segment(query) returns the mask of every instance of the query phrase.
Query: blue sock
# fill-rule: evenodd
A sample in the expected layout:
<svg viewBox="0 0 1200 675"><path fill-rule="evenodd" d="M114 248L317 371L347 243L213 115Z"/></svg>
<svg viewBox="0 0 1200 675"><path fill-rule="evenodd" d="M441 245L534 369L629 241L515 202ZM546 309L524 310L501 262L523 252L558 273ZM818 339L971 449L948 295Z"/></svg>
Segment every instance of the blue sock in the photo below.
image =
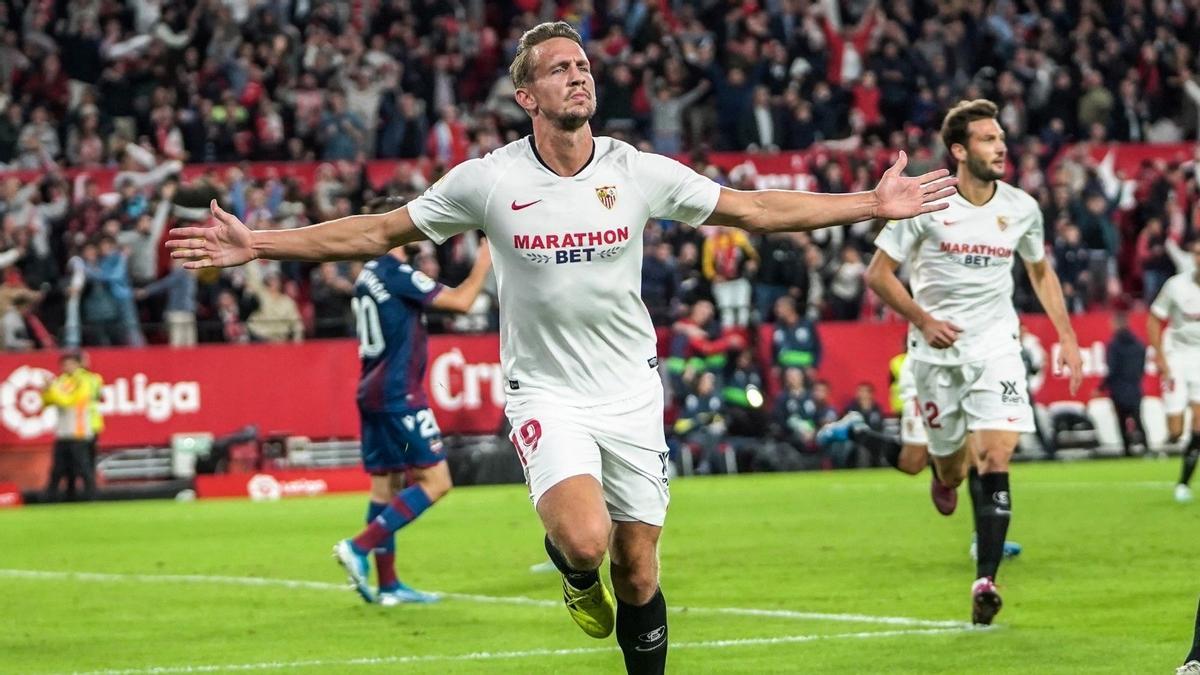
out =
<svg viewBox="0 0 1200 675"><path fill-rule="evenodd" d="M396 531L414 520L430 506L432 502L422 488L418 485L412 485L396 495L383 512L368 524L365 530L352 540L352 545L357 552L364 554L380 546Z"/></svg>
<svg viewBox="0 0 1200 675"><path fill-rule="evenodd" d="M365 522L369 524L385 511L388 505L386 502L378 502L370 500ZM393 532L380 546L375 549L376 553L395 553L395 538Z"/></svg>

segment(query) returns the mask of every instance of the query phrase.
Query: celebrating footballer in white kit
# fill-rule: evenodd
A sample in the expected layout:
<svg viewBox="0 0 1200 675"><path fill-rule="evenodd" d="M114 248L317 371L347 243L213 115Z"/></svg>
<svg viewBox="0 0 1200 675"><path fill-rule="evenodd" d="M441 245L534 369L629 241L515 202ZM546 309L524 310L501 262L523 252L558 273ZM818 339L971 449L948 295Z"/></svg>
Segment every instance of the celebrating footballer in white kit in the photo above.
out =
<svg viewBox="0 0 1200 675"><path fill-rule="evenodd" d="M971 489L978 543L977 571L972 590L972 618L975 623L990 624L1002 603L994 581L999 566L1012 509L1007 466L1021 432L1034 431L1033 414L1022 360L1018 319L1012 303L1014 255L1022 258L1036 294L1057 329L1062 348L1059 365L1070 371L1072 394L1079 385L1081 360L1057 278L1045 257L1042 215L1034 198L1000 180L1006 167L1006 148L995 105L983 99L962 102L948 112L942 127L943 142L958 164L959 189L945 210L888 223L875 242L878 250L867 273L868 283L886 302L909 320L908 351L936 471L931 487L937 510L949 516L957 504L957 489L970 465L979 473L979 490ZM910 265L911 296L896 276L896 268L906 259Z"/></svg>
<svg viewBox="0 0 1200 675"><path fill-rule="evenodd" d="M1189 246L1195 262L1193 267L1168 279L1151 305L1148 321L1148 339L1155 350L1163 391L1163 399L1167 414L1170 442L1174 443L1182 436L1185 410L1190 406L1192 413L1192 435L1184 453L1180 479L1175 488L1176 501L1191 502L1192 494L1189 485L1200 456L1200 240L1194 240ZM1170 330L1164 338L1164 323L1169 324Z"/></svg>
<svg viewBox="0 0 1200 675"><path fill-rule="evenodd" d="M670 158L640 152L624 142L597 136L588 163L574 176L559 176L540 159L531 137L510 144L479 160L459 165L408 207L415 226L436 243L485 222L499 282L501 353L507 384L506 412L514 428L513 437L535 504L554 484L584 471L600 482L613 519L663 525L667 506L666 451L663 435L663 392L657 369L656 335L640 294L643 226L650 217L700 225L714 211L721 187Z"/></svg>
<svg viewBox="0 0 1200 675"><path fill-rule="evenodd" d="M590 635L603 639L615 630L629 673L663 673L667 656L667 605L659 588L657 545L667 505L661 386L656 372L654 331L639 294L643 224L651 217L769 232L806 230L877 218L906 218L942 209L957 180L943 170L906 178L903 152L872 191L833 195L777 190L739 191L721 187L671 159L638 151L624 143L592 135L589 121L596 109L595 83L578 33L565 22L540 24L523 34L510 69L516 101L532 118L533 135L454 168L422 197L387 214L353 216L300 229L253 232L213 203L217 227L173 229L169 248L191 268L240 265L254 258L330 260L376 256L393 247L426 238L439 242L455 233L478 227L488 235L500 294L501 358L508 383L506 408L536 509L546 531L545 547L563 576L563 599L573 619ZM610 556L614 598L597 573L607 552Z"/></svg>

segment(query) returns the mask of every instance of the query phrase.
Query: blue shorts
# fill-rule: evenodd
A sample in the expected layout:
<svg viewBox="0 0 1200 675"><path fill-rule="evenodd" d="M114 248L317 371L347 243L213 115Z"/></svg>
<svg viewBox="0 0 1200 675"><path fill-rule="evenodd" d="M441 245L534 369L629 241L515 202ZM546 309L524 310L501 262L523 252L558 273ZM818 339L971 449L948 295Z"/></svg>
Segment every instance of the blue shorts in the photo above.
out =
<svg viewBox="0 0 1200 675"><path fill-rule="evenodd" d="M367 472L376 475L401 472L411 468L423 468L435 465L445 460L440 432L433 414L429 408L399 412L372 412L360 411L361 427L361 451L364 468Z"/></svg>

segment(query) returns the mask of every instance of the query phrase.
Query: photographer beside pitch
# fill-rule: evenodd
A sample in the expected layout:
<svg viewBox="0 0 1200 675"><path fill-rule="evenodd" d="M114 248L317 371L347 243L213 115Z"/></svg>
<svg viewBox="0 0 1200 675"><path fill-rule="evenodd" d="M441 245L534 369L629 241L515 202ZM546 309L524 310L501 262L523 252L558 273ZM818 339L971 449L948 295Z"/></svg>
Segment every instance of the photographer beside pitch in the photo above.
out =
<svg viewBox="0 0 1200 675"><path fill-rule="evenodd" d="M544 525L546 549L563 575L563 599L574 621L588 634L601 639L615 630L629 673L663 673L668 641L666 601L659 587L658 542L669 502L662 384L657 372L656 335L640 295L643 226L651 217L766 232L810 230L877 218L902 219L943 209L957 181L944 169L916 177L903 177L904 153L872 191L836 195L777 190L740 191L724 188L668 157L640 152L622 141L593 136L589 121L596 111L595 85L579 34L565 22L540 24L522 35L511 69L516 101L532 119L533 135L458 165L422 196L387 214L353 216L295 230L253 231L214 204L215 227L176 229L167 245L192 268L237 266L258 258L328 261L378 256L392 248L427 238L439 243L460 232L480 228L487 234L500 292L501 358L507 385L506 411L536 510ZM611 554L611 577L617 601L598 576L605 554Z"/></svg>

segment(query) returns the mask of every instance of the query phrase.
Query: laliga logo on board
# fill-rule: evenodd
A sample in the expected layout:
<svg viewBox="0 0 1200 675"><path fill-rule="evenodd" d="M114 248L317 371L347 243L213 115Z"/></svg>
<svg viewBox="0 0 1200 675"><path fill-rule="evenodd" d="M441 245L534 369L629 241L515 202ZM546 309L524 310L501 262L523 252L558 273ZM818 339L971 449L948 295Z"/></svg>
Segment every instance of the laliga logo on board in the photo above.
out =
<svg viewBox="0 0 1200 675"><path fill-rule="evenodd" d="M54 373L45 369L28 366L21 366L12 372L0 386L0 423L21 438L34 438L52 430L57 420L57 411L53 408L43 408L41 392L55 377Z"/></svg>
<svg viewBox="0 0 1200 675"><path fill-rule="evenodd" d="M200 405L200 385L196 381L168 382L151 382L145 373L137 373L131 378L117 378L102 388L99 409L104 416L143 416L151 422L160 423L170 419L173 415L198 412ZM0 386L0 425L24 439L35 438L53 431L57 418L57 409L43 406L41 392L55 377L55 373L45 369L22 365L12 372Z"/></svg>
<svg viewBox="0 0 1200 675"><path fill-rule="evenodd" d="M247 483L247 493L252 501L275 501L286 496L314 496L328 492L328 484L322 479L300 479L281 482L273 476L266 474L254 474Z"/></svg>

